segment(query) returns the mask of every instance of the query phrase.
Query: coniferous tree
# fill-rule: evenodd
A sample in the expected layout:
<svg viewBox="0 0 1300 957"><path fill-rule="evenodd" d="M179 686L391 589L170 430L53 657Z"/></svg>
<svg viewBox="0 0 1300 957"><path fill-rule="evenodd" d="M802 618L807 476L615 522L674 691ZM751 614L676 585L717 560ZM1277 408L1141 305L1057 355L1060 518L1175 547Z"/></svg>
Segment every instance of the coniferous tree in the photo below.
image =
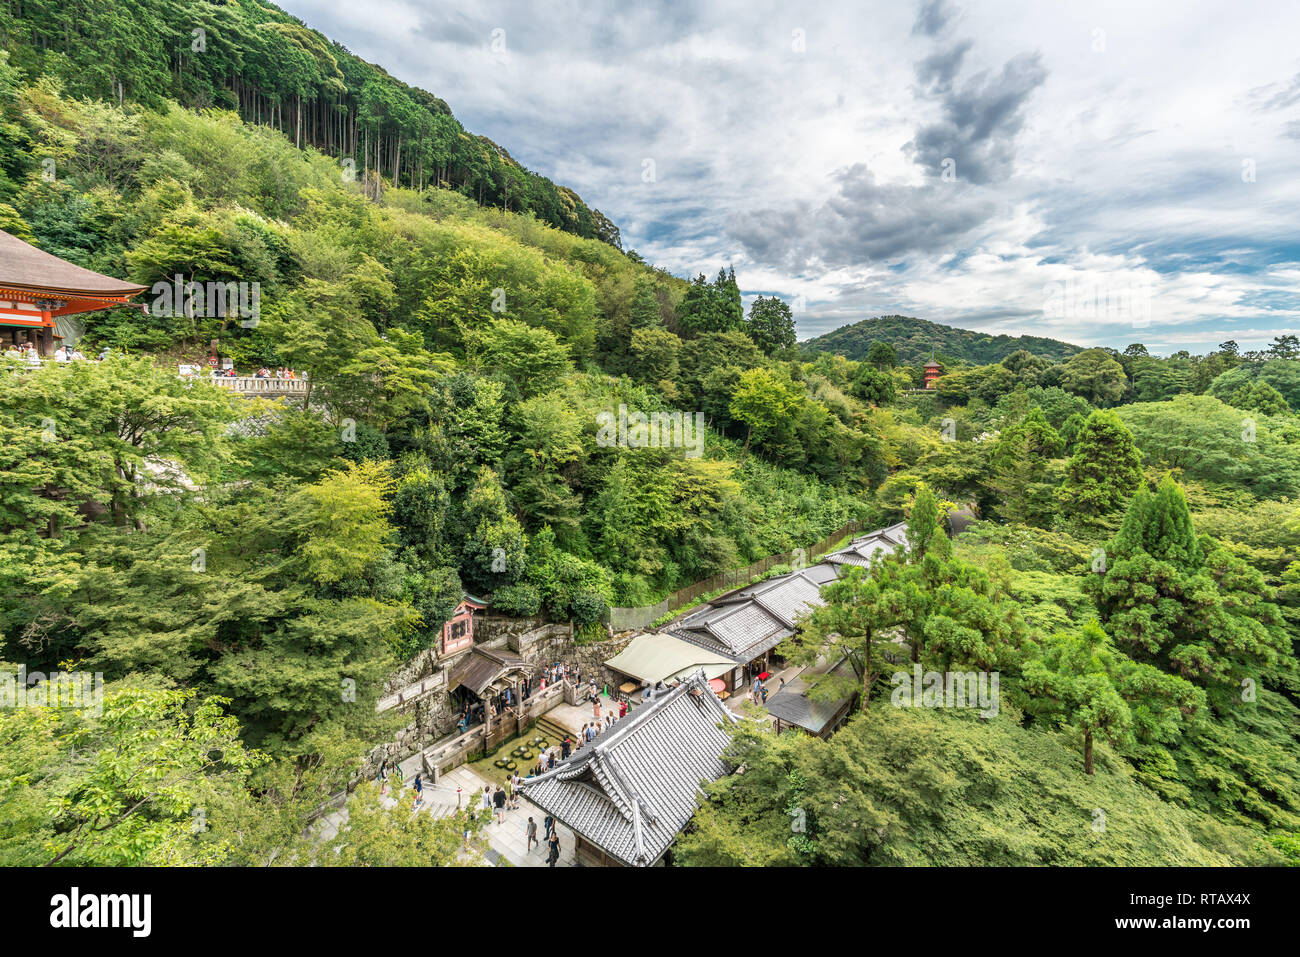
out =
<svg viewBox="0 0 1300 957"><path fill-rule="evenodd" d="M1105 572L1090 577L1085 586L1097 604L1102 621L1120 648L1137 661L1148 663L1206 688L1219 707L1231 702L1245 681L1257 682L1263 674L1286 662L1291 651L1280 613L1260 573L1227 552L1209 536L1196 536L1182 489L1167 475L1155 492L1142 488L1133 496L1118 533L1105 549Z"/></svg>
<svg viewBox="0 0 1300 957"><path fill-rule="evenodd" d="M1085 774L1094 774L1094 737L1101 736L1119 749L1141 739L1169 741L1181 732L1184 714L1194 714L1205 702L1204 692L1183 679L1166 673L1151 665L1136 663L1115 649L1111 639L1095 618L1090 620L1078 631L1056 633L1045 642L1039 653L1026 663L1022 678L1022 688L1031 695L1027 708L1031 713L1050 714L1082 736Z"/></svg>
<svg viewBox="0 0 1300 957"><path fill-rule="evenodd" d="M1049 481L1052 474L1051 461L1062 453L1064 445L1058 433L1051 427L1040 408L1035 406L1018 422L1003 432L994 447L990 463L994 472L988 484L1000 497L996 510L1009 521L1021 524L1040 524L1046 522L1055 510L1053 495L1056 483Z"/></svg>
<svg viewBox="0 0 1300 957"><path fill-rule="evenodd" d="M1118 511L1141 482L1141 454L1130 431L1112 410L1097 410L1091 414L1078 435L1073 453L1066 466L1066 477L1059 494L1061 504L1070 514L1091 518Z"/></svg>

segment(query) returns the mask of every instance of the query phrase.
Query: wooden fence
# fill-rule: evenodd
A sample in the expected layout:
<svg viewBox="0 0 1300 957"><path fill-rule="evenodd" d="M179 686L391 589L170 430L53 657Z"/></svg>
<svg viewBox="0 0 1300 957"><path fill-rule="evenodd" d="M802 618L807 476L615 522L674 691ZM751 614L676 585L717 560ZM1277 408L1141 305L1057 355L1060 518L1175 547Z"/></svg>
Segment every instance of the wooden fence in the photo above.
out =
<svg viewBox="0 0 1300 957"><path fill-rule="evenodd" d="M728 591L745 586L756 578L764 576L774 567L792 563L795 552L784 552L771 555L744 568L728 571L697 582L673 593L654 605L629 608L610 607L607 621L614 632L647 628L653 622L671 612L690 605L704 595L723 590ZM805 550L804 559L809 562L828 551L846 535L855 534L859 529L859 522L853 520Z"/></svg>

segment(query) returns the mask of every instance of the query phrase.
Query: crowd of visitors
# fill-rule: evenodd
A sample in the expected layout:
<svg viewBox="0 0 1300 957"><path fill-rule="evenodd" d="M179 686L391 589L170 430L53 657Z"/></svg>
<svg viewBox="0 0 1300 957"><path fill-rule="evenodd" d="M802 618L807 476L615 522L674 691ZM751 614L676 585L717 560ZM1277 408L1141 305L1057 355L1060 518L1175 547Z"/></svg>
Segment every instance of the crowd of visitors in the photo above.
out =
<svg viewBox="0 0 1300 957"><path fill-rule="evenodd" d="M21 360L29 365L35 366L40 364L42 357L32 342L6 343L3 353L5 358ZM65 363L73 361L86 361L86 357L80 350L60 344L53 356L54 362ZM105 349L97 356L97 360L105 359L109 351Z"/></svg>
<svg viewBox="0 0 1300 957"><path fill-rule="evenodd" d="M289 367L277 367L274 371L267 367L260 367L251 377L259 379L269 379L294 380L307 378L306 373L299 373ZM226 368L217 369L217 361L215 357L210 357L207 361L210 367L209 374L214 378L235 378L244 377L232 365ZM180 365L180 374L186 377L199 375L203 366L198 363L189 363Z"/></svg>

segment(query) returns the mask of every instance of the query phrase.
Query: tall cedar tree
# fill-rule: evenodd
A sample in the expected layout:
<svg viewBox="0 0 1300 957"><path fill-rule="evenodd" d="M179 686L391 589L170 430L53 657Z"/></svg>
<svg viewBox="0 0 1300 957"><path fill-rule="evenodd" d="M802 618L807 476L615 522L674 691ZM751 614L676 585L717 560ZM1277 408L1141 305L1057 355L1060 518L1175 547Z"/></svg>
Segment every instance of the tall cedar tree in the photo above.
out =
<svg viewBox="0 0 1300 957"><path fill-rule="evenodd" d="M1066 477L1059 494L1061 505L1071 514L1084 517L1095 517L1118 511L1141 482L1141 454L1130 431L1112 410L1097 410L1090 415L1079 434L1074 446L1074 452L1066 467Z"/></svg>
<svg viewBox="0 0 1300 957"><path fill-rule="evenodd" d="M1030 694L1026 711L1035 714L1050 714L1082 736L1085 774L1094 774L1094 738L1099 735L1117 749L1132 744L1137 738L1169 741L1182 731L1183 716L1195 713L1205 703L1205 693L1182 678L1167 674L1151 665L1136 663L1115 649L1111 640L1096 619L1090 619L1080 630L1057 633L1044 643L1039 653L1025 664L1021 687Z"/></svg>
<svg viewBox="0 0 1300 957"><path fill-rule="evenodd" d="M1154 493L1142 488L1134 495L1119 530L1106 549L1105 573L1090 576L1085 586L1096 602L1102 620L1118 646L1137 661L1149 663L1207 689L1217 709L1229 706L1266 671L1290 663L1289 643L1273 594L1260 573L1228 553L1209 536L1196 536L1182 489L1167 475Z"/></svg>

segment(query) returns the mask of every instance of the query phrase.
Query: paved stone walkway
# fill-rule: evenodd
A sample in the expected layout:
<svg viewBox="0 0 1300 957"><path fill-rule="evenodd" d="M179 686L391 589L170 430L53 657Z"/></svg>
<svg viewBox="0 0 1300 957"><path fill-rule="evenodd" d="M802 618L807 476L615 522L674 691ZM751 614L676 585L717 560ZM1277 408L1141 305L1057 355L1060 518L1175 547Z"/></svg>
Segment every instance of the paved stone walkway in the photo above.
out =
<svg viewBox="0 0 1300 957"><path fill-rule="evenodd" d="M519 810L504 811L504 821L497 824L495 817L481 833L489 845L484 855L489 866L547 867L545 847L534 845L531 851L526 850L526 824L530 815L536 820L539 840L544 840L544 819L547 813L526 799L521 799ZM435 785L426 779L422 782L424 802L418 813L430 813L439 819L451 816L461 807L479 807L484 787L491 784L465 764L444 775ZM577 866L574 835L566 826L556 824L560 837L561 852L556 867ZM347 815L346 808L329 813L323 820L322 837L329 838L336 834ZM404 781L408 788L412 787L419 760L417 755L408 775L407 766L411 761L403 762ZM391 808L397 802L391 795L384 798L384 803Z"/></svg>
<svg viewBox="0 0 1300 957"><path fill-rule="evenodd" d="M544 819L547 813L523 797L518 810L505 810L503 823L497 823L495 817L482 831L489 844L488 860L499 867L504 862L511 866L546 867L545 848L534 845L531 851L527 851L526 828L528 817L532 816L536 822L539 840L544 839ZM480 802L484 787L491 784L467 766L463 765L444 775L434 787L425 784L426 803L432 807L431 799L446 803L446 813L454 813L458 796L465 805ZM556 867L576 865L574 836L568 828L557 824L560 839L561 851Z"/></svg>
<svg viewBox="0 0 1300 957"><path fill-rule="evenodd" d="M773 723L773 719L762 704L751 704L745 694L750 685L748 683L731 695L724 703L728 709L739 715L748 715L769 723ZM781 687L781 679L788 683L805 669L799 666L787 666L773 673L765 683L770 699Z"/></svg>
<svg viewBox="0 0 1300 957"><path fill-rule="evenodd" d="M558 704L544 715L547 719L571 732L575 742L580 739L581 728L595 720L592 705L584 699L579 705L571 705L563 703ZM602 719L612 711L617 714L618 703L616 699L600 697Z"/></svg>

